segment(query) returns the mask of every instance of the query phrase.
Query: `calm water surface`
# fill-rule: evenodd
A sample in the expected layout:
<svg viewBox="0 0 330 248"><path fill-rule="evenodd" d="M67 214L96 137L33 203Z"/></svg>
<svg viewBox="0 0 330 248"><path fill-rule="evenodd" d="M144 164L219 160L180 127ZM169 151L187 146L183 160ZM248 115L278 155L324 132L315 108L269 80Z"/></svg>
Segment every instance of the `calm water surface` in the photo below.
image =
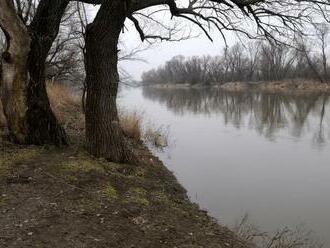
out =
<svg viewBox="0 0 330 248"><path fill-rule="evenodd" d="M322 94L296 95L288 94L226 93L213 89L160 89L146 88L144 89L126 89L121 92L120 105L132 110L144 111L146 119L151 120L154 124L169 128L172 143L168 151L156 153L174 173L187 190L191 199L207 210L223 224L233 226L245 213L249 214L251 221L267 231L272 231L285 226L293 227L302 224L315 231L320 238L326 243L325 247L330 247L330 96Z"/></svg>

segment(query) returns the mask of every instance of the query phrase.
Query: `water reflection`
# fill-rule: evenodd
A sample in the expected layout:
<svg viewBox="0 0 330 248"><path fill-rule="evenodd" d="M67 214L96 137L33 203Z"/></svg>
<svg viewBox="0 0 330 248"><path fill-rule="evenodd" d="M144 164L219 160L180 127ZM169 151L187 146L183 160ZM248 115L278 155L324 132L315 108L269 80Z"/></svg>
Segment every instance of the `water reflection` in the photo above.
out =
<svg viewBox="0 0 330 248"><path fill-rule="evenodd" d="M179 115L188 114L186 113L208 115L219 114L223 115L225 124L229 124L239 128L245 126L254 129L264 136L271 140L275 140L277 131L286 129L292 138L298 138L307 133L313 133L312 140L313 144L321 147L330 140L329 116L329 94L317 93L304 94L294 93L281 94L252 92L229 92L217 89L163 89L147 87L143 89L143 97L165 104L168 109Z"/></svg>
<svg viewBox="0 0 330 248"><path fill-rule="evenodd" d="M294 227L303 223L326 243L325 247L330 247L329 231L330 227L330 201L329 197L330 185L329 149L330 145L330 108L329 95L319 94L265 94L254 92L226 92L214 89L165 89L145 88L142 92L141 88L124 91L120 104L136 110L136 106L145 113L145 117L157 125L169 126L171 139L176 143L165 152L156 154L175 174L178 179L187 190L189 197L222 223L231 226L245 213L249 213L252 221L264 231L274 231L285 226Z"/></svg>

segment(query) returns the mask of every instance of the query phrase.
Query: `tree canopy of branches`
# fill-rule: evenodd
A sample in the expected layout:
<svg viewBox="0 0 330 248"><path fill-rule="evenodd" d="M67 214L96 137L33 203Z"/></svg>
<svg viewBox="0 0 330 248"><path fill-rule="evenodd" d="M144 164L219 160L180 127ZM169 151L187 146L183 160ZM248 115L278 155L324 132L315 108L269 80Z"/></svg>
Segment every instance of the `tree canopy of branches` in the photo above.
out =
<svg viewBox="0 0 330 248"><path fill-rule="evenodd" d="M266 38L280 44L286 41L275 37L292 37L297 33L302 34L305 26L311 23L311 18L318 18L327 19L329 0L321 0L189 0L185 1L165 0L80 0L79 2L101 5L93 22L86 27L85 33L86 41L85 48L86 84L87 88L86 109L86 138L87 148L91 154L118 162L136 162L136 157L131 150L118 124L116 101L119 77L118 72L118 42L126 20L131 21L136 29L142 40L150 41L156 39L171 41L186 38L189 34L187 26L181 26L183 22L195 24L212 41L211 30L216 30L226 41L226 31L233 31L241 33L250 38ZM11 135L16 142L23 143L42 144L46 143L61 144L67 143L65 132L58 124L50 108L45 86L45 65L46 59L59 31L59 25L70 0L39 0L36 8L30 16L26 14L32 0L21 0L27 3L22 8L11 0L1 0L0 5L0 27L4 31L6 39L6 48L2 56L2 67L1 80L2 100ZM158 25L160 32L151 32L147 28L151 25Z"/></svg>

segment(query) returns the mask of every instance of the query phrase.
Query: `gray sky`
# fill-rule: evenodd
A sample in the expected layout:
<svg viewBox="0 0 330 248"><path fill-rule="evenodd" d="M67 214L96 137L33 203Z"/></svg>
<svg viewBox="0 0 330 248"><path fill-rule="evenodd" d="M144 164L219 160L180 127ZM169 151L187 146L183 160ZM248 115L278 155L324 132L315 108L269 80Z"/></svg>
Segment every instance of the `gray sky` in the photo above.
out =
<svg viewBox="0 0 330 248"><path fill-rule="evenodd" d="M146 63L139 61L128 61L119 63L121 67L136 80L140 80L142 72L156 68L177 55L182 55L186 57L200 55L209 55L213 56L220 55L226 43L222 38L221 34L217 31L209 31L213 41L212 43L201 30L194 24L181 18L172 18L169 11L160 11L164 8L159 6L143 10L142 12L145 17L151 15L152 19L158 21L152 21L138 15L140 25L147 35L157 35L168 36L168 32L164 25L174 27L181 32L178 36L186 36L189 32L194 38L177 42L159 42L148 50L141 53L138 56L146 61ZM141 46L141 41L139 35L131 21L126 20L124 32L121 36L121 46L118 48L125 52ZM251 34L256 34L257 30L256 25L247 17L242 14L232 18L236 20L234 28L242 29ZM229 46L238 40L237 33L222 30ZM91 22L99 7L88 5L89 14L89 18ZM266 17L265 22L277 22L279 27L282 24L276 19L272 20ZM179 3L187 4L187 0L180 0ZM199 37L194 37L199 33ZM204 26L205 30L209 27ZM286 39L287 37L282 37Z"/></svg>
<svg viewBox="0 0 330 248"><path fill-rule="evenodd" d="M139 61L133 61L121 62L122 68L129 73L135 80L139 80L142 73L153 68L155 68L169 60L173 57L177 55L183 55L187 57L191 56L200 55L210 55L214 56L220 54L225 45L225 43L218 33L214 32L212 36L214 40L212 43L206 36L202 34L198 37L187 40L171 42L160 42L153 46L149 49L141 53L138 57L145 59L146 63ZM129 31L122 35L123 41L128 50L138 46L141 42L138 37L134 29L132 27ZM227 42L229 43L233 43L235 39L234 34L229 34Z"/></svg>
<svg viewBox="0 0 330 248"><path fill-rule="evenodd" d="M147 62L135 61L121 62L120 66L136 80L140 80L141 74L145 71L155 68L169 60L176 55L182 55L188 57L198 55L218 55L224 47L225 43L218 32L213 32L212 35L213 43L201 32L201 30L194 25L182 19L178 19L177 23L185 23L184 29L192 31L191 37L196 37L187 40L170 42L166 41L158 42L148 49L139 54L138 57L143 59ZM121 35L121 39L125 47L120 47L120 49L129 51L133 49L147 44L146 42L142 43L138 34L134 26L130 21L127 21L125 27L126 27L125 32ZM89 12L88 18L90 22L94 19L99 7L91 5L87 5L88 14ZM167 11L157 16L160 21L164 23L173 23L168 11ZM234 34L228 31L226 35L227 43L229 44L233 43L236 39ZM158 26L150 28L154 30L151 34L158 34Z"/></svg>
<svg viewBox="0 0 330 248"><path fill-rule="evenodd" d="M219 55L225 46L225 43L218 32L211 32L213 41L212 43L201 30L194 25L190 24L190 22L184 22L187 24L184 28L192 30L192 37L196 37L187 40L170 42L165 41L156 43L149 49L140 53L138 57L146 61L147 62L135 61L129 61L121 62L120 65L125 71L131 75L134 80L140 80L141 74L145 71L158 67L177 55L182 55L188 57L198 55ZM125 32L121 35L121 39L124 45L120 49L128 51L146 45L146 42L142 43L138 34L135 28L130 21L127 21ZM89 17L90 21L93 19L99 7L94 7L90 4L87 8L89 12ZM171 23L171 18L168 11L158 17L164 23ZM227 42L230 46L236 39L234 34L227 31L226 36ZM156 25L152 34L158 34ZM179 22L185 21L182 19L178 19Z"/></svg>
<svg viewBox="0 0 330 248"><path fill-rule="evenodd" d="M158 6L142 10L143 15L138 15L139 23L143 30L148 29L145 33L148 34L156 35L167 30L166 28L162 30L162 26L175 23L179 30L184 30L185 34L191 30L194 37L196 33L202 33L199 37L188 40L177 42L163 42L138 55L148 63L138 62L121 62L120 66L136 80L140 79L142 73L163 64L174 56L178 55L182 55L187 57L197 55L219 55L222 51L225 45L221 35L217 32L210 32L214 42L209 41L199 28L191 23L186 25L187 21L181 18L171 18L170 11L159 11L165 8ZM137 47L141 44L140 39L134 26L130 21L126 21L125 32L121 38L124 45L120 47L121 50L128 51ZM254 21L239 12L235 13L234 21L230 24L235 24L234 28L245 30L248 34L257 34L257 28ZM284 28L284 25L280 17L276 17L272 18L265 16L262 23L271 23L277 27L268 26L267 32L271 32L275 29L279 30L279 32L283 31L285 35L281 35L277 38L284 41L294 37L294 32L290 32L290 29ZM228 45L232 45L237 40L236 33L226 32L224 34ZM96 14L98 7L89 6L90 20ZM294 9L286 9L286 14L291 16L297 11ZM187 5L188 0L179 0L178 3L184 6ZM157 21L154 22L149 19L144 21L145 16L150 16ZM280 1L278 1L277 8L281 7Z"/></svg>
<svg viewBox="0 0 330 248"><path fill-rule="evenodd" d="M188 57L198 55L219 55L225 45L225 43L219 33L213 33L212 37L214 41L212 43L202 32L202 31L190 22L185 21L181 18L176 18L172 19L169 11L165 11L152 16L163 24L168 25L175 25L176 22L178 26L183 25L182 28L185 37L187 30L191 30L191 36L196 36L193 38L177 42L159 42L143 53L139 54L140 57L146 60L146 63L140 62L122 62L121 64L122 68L132 76L134 80L139 80L142 73L153 68L155 68L169 60L176 55L182 55ZM141 42L138 34L133 25L128 21L126 25L128 30L122 35L122 39L128 50L137 47ZM146 33L158 34L160 27L159 25L151 26L149 33L148 31L148 27L150 27L150 22L147 22L147 30ZM183 4L185 7L188 3L188 0L182 0L177 4ZM158 9L158 7L145 9L145 13ZM227 43L231 43L232 35L228 35ZM143 20L139 20L144 25ZM200 35L196 38L199 33Z"/></svg>

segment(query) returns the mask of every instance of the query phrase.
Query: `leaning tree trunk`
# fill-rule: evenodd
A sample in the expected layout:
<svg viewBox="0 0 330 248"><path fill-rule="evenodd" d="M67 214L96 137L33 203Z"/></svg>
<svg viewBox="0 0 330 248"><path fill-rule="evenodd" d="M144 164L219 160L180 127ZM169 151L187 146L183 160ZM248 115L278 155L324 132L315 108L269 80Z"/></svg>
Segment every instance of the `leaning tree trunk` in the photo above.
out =
<svg viewBox="0 0 330 248"><path fill-rule="evenodd" d="M60 145L67 144L67 137L65 131L60 125L51 109L46 89L45 78L45 65L47 57L53 43L57 36L62 17L69 2L68 0L40 0L37 11L29 29L32 41L28 61L28 67L30 78L27 89L27 103L28 107L27 114L28 134L26 142L30 144L34 144L38 145L45 144L51 144Z"/></svg>
<svg viewBox="0 0 330 248"><path fill-rule="evenodd" d="M0 28L5 32L7 46L5 51L1 56L0 84L1 88L1 99L5 116L7 120L10 136L18 143L25 143L28 132L28 126L26 122L27 110L27 97L26 88L28 80L27 65L28 56L30 49L30 37L24 23L20 20L16 14L14 5L11 0L0 0Z"/></svg>
<svg viewBox="0 0 330 248"><path fill-rule="evenodd" d="M137 161L134 154L129 147L126 139L120 126L117 110L116 102L119 78L117 65L118 63L118 49L117 47L120 33L123 27L126 15L126 1L118 0L112 1L105 1L102 5L93 23L88 26L86 32L86 53L85 57L86 63L86 84L87 88L86 109L86 138L87 148L90 153L97 157L102 157L115 162L127 162L134 163Z"/></svg>

